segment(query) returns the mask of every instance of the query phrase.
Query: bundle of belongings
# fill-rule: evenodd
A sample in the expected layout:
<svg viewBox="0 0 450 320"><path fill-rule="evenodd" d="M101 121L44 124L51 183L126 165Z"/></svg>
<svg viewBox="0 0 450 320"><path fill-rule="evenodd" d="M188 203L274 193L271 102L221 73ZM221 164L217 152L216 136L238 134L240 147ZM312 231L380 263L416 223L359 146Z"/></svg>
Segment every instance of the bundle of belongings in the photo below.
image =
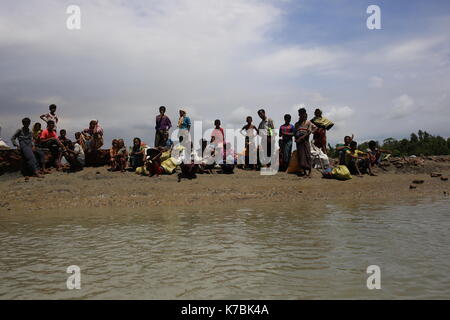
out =
<svg viewBox="0 0 450 320"><path fill-rule="evenodd" d="M319 148L311 144L311 149L312 167L315 168L321 168L324 170L330 167L330 162L328 156ZM293 151L290 158L289 165L286 171L288 173L298 173L302 171L298 165L297 155L297 151Z"/></svg>
<svg viewBox="0 0 450 320"><path fill-rule="evenodd" d="M344 165L337 165L336 167L332 168L330 167L326 169L322 172L324 178L342 180L347 180L352 179L352 175L350 173L349 169Z"/></svg>
<svg viewBox="0 0 450 320"><path fill-rule="evenodd" d="M319 148L313 144L311 144L312 168L320 168L325 169L330 167L329 159L327 155Z"/></svg>
<svg viewBox="0 0 450 320"><path fill-rule="evenodd" d="M327 130L331 129L334 125L334 123L328 119L322 116L323 117L316 117L311 120L311 122L319 128L323 128Z"/></svg>
<svg viewBox="0 0 450 320"><path fill-rule="evenodd" d="M10 147L2 140L1 135L1 129L2 129L0 126L0 149L9 149Z"/></svg>

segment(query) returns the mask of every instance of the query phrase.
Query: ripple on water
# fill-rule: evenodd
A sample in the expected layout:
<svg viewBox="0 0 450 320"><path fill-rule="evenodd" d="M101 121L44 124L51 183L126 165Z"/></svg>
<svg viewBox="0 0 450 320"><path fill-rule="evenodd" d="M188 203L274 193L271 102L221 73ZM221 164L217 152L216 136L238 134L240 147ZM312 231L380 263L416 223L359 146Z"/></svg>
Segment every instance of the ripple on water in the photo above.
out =
<svg viewBox="0 0 450 320"><path fill-rule="evenodd" d="M127 298L148 299L233 299L398 298L450 298L448 267L450 261L448 201L414 205L345 207L337 205L297 209L263 208L224 209L211 212L186 211L114 213L101 209L94 213L43 215L24 218L19 215L0 218L0 243L2 250L0 269L0 297L7 299L47 298L54 299L82 298L87 299ZM382 291L374 292L366 288L366 267L371 264L379 265L382 271ZM69 291L64 287L67 277L66 268L73 264L80 265L82 272L82 290Z"/></svg>

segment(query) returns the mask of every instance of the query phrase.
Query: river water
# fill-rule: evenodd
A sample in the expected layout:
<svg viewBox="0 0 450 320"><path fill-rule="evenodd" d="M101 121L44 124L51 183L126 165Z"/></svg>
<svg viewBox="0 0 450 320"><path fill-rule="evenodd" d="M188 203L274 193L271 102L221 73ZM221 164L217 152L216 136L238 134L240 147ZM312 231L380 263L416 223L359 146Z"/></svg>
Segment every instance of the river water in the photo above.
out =
<svg viewBox="0 0 450 320"><path fill-rule="evenodd" d="M300 208L285 208L282 204L269 208L244 208L232 209L232 205L218 209L187 210L127 209L119 210L103 209L60 212L52 211L9 212L0 215L0 299L65 299L72 298L95 299L305 299L402 299L450 299L450 220L449 199L433 201L391 205L350 203L342 204L306 205ZM81 268L81 290L68 290L66 268L75 264ZM370 265L378 265L381 272L381 289L368 290L366 283L369 276L366 269Z"/></svg>

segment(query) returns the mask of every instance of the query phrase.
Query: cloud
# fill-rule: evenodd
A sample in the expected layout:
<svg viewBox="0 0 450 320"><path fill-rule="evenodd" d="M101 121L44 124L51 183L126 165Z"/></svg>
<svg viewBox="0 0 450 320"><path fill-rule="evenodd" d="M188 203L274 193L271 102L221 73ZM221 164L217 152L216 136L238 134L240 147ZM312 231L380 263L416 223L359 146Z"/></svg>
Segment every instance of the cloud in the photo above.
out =
<svg viewBox="0 0 450 320"><path fill-rule="evenodd" d="M311 116L317 106L336 123L330 134L330 139L341 140L341 129L369 138L380 133L395 136L408 134L417 128L418 121L430 132L447 136L450 132L442 114L447 114L450 107L448 98L438 99L446 94L450 85L450 42L448 17L439 12L427 11L421 25L410 24L414 17L397 15L398 27L386 32L361 31L353 19L355 8L350 1L339 5L339 10L333 14L341 22L337 28L335 19L323 14L324 5L317 2L299 5L291 1L261 0L194 1L188 0L91 0L77 0L82 12L81 31L66 30L66 8L69 3L57 0L35 1L0 1L0 116L4 136L9 137L25 115L35 120L48 109L50 103L57 103L62 127L68 129L70 135L86 126L91 118L98 118L105 129L106 140L121 136L129 141L134 135L153 142L155 116L160 105L166 105L168 114L176 123L178 108L186 108L192 120L204 120L204 127L211 125L214 119L221 119L224 127L242 127L248 114L258 121L256 111L262 106L279 127L285 113L291 113L295 121L299 105L303 105ZM427 113L420 118L411 113L406 122L392 126L393 122L416 105L427 105ZM370 126L371 120L381 112L388 115L383 123L376 127ZM401 97L406 92L414 93L413 107L403 98L393 102L393 97Z"/></svg>
<svg viewBox="0 0 450 320"><path fill-rule="evenodd" d="M324 116L334 120L335 121L342 121L347 120L354 114L354 110L348 106L338 107L333 106L330 110L324 113Z"/></svg>
<svg viewBox="0 0 450 320"><path fill-rule="evenodd" d="M400 119L409 116L414 109L415 105L415 102L413 98L406 94L396 97L392 102L392 109L389 115L391 119Z"/></svg>
<svg viewBox="0 0 450 320"><path fill-rule="evenodd" d="M368 83L368 87L371 88L382 88L384 83L384 82L383 78L377 76L373 76L369 78Z"/></svg>
<svg viewBox="0 0 450 320"><path fill-rule="evenodd" d="M332 69L335 65L337 60L341 58L341 54L329 49L323 47L307 48L296 46L294 47L283 48L255 59L251 62L251 66L257 71L270 74L277 73L298 75L311 69L325 71Z"/></svg>

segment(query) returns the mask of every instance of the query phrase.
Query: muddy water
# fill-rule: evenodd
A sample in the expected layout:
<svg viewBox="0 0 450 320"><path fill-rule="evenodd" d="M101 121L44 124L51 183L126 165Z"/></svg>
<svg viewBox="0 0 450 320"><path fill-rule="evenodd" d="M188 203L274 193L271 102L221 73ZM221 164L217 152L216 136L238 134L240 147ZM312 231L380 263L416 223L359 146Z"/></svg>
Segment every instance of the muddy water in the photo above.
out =
<svg viewBox="0 0 450 320"><path fill-rule="evenodd" d="M387 299L410 298L417 299L450 298L450 220L449 199L439 201L399 205L361 204L310 205L295 209L277 205L272 208L229 208L193 210L119 210L103 209L60 212L53 211L3 212L0 216L0 299L60 299L72 298L95 299L124 298L151 299L269 299L362 298ZM381 272L381 290L369 290L366 285L367 275L366 268L370 265L379 265ZM66 268L71 265L78 265L81 269L81 290L68 290Z"/></svg>

